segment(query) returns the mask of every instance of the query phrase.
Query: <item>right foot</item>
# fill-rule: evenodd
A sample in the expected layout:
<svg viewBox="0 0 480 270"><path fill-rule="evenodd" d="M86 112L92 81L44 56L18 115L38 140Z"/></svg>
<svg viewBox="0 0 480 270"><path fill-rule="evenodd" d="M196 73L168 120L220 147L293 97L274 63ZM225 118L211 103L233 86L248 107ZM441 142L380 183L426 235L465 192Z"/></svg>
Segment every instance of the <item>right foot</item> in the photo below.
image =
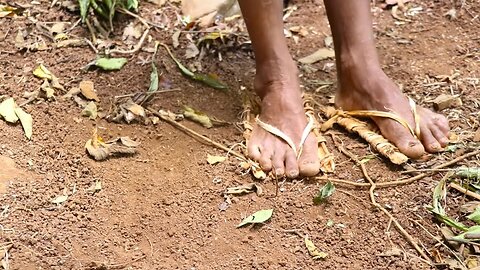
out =
<svg viewBox="0 0 480 270"><path fill-rule="evenodd" d="M302 134L307 124L307 119L304 109L297 74L297 70L293 60L280 61L280 60L257 66L257 74L255 80L255 90L262 100L260 118L260 120L277 128L282 131L291 138L296 145L298 149ZM249 142L247 146L249 157L258 162L264 171L273 171L278 176L286 176L290 178L295 178L300 175L305 176L313 176L319 173L320 167L317 141L313 133L310 133L304 144L302 153L298 160L292 148L280 138L270 133L259 126L255 125Z"/></svg>

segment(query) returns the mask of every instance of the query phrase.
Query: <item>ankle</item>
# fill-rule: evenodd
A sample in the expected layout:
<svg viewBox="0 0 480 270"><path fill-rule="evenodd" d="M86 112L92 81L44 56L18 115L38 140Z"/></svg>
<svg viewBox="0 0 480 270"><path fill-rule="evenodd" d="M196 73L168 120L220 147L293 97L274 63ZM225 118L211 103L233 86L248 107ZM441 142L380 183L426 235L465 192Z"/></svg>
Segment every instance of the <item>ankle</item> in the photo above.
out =
<svg viewBox="0 0 480 270"><path fill-rule="evenodd" d="M282 58L270 59L257 64L257 68L255 80L255 89L257 93L261 98L270 92L292 90L299 91L298 82L298 70L295 63L291 57L280 59Z"/></svg>

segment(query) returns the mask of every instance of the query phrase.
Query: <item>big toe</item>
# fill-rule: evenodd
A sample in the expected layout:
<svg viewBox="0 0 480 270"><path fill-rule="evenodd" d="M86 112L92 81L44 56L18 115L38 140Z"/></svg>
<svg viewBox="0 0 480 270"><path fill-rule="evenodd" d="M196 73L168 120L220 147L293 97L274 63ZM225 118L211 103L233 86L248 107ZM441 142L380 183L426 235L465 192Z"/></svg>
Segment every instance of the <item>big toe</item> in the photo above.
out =
<svg viewBox="0 0 480 270"><path fill-rule="evenodd" d="M398 147L399 151L411 158L416 159L420 158L425 155L425 149L421 142L410 133L408 129L393 120L389 119L375 119L376 123L379 127L383 136L391 142Z"/></svg>
<svg viewBox="0 0 480 270"><path fill-rule="evenodd" d="M320 170L320 163L318 155L318 147L315 138L312 136L310 136L305 143L305 145L301 155L299 159L299 167L300 175L308 177L314 176L318 174Z"/></svg>

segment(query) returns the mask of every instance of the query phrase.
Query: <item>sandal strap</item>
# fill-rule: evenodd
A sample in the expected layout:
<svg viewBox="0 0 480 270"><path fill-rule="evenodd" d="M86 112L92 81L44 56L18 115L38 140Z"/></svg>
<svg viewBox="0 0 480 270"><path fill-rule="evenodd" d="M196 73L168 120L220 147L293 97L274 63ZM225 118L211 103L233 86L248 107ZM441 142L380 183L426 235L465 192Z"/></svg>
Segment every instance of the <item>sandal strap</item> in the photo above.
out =
<svg viewBox="0 0 480 270"><path fill-rule="evenodd" d="M306 115L310 118L305 128L302 133L302 135L298 149L292 139L282 131L279 129L271 125L260 120L258 115L255 119L256 123L262 128L268 132L280 138L287 143L294 152L297 159L299 158L303 150L303 148L304 144L310 133L314 128L314 121L313 117L309 114Z"/></svg>

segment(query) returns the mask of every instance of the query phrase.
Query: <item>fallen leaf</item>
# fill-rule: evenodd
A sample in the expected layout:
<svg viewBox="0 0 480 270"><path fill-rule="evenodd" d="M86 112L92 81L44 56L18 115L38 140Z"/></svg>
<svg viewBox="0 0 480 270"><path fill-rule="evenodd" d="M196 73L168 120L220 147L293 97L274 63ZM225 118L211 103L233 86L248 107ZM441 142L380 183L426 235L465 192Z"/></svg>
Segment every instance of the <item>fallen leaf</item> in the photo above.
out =
<svg viewBox="0 0 480 270"><path fill-rule="evenodd" d="M200 124L206 128L210 128L213 127L212 121L211 120L208 115L204 113L187 106L184 106L184 109L183 114L186 118L191 120Z"/></svg>
<svg viewBox="0 0 480 270"><path fill-rule="evenodd" d="M237 225L237 228L250 224L263 223L270 219L273 213L273 209L268 209L266 210L261 210L256 212L242 220L242 222L241 223Z"/></svg>
<svg viewBox="0 0 480 270"><path fill-rule="evenodd" d="M191 71L179 62L174 56L166 44L161 44L167 51L172 60L176 63L177 66L180 70L182 74L194 80L204 83L204 84L216 89L223 90L229 89L228 88L228 86L218 80L218 79L211 75L198 74Z"/></svg>
<svg viewBox="0 0 480 270"><path fill-rule="evenodd" d="M56 36L56 35L64 32L66 24L65 22L59 22L54 24L53 24L51 28L50 29L50 33L52 36Z"/></svg>
<svg viewBox="0 0 480 270"><path fill-rule="evenodd" d="M131 112L132 113L137 116L145 117L146 115L145 109L140 105L133 102L134 101L128 100L132 102L126 102L128 103L124 104L124 108Z"/></svg>
<svg viewBox="0 0 480 270"><path fill-rule="evenodd" d="M79 85L80 90L82 94L86 99L91 100L99 101L99 99L96 92L94 88L94 83L91 81L81 81Z"/></svg>
<svg viewBox="0 0 480 270"><path fill-rule="evenodd" d="M25 136L30 140L32 136L32 132L33 120L31 115L25 112L22 108L18 107L15 108L15 113L20 120L22 126L24 130Z"/></svg>
<svg viewBox="0 0 480 270"><path fill-rule="evenodd" d="M463 105L462 101L458 95L454 95L442 94L441 95L434 99L433 102L434 108L438 111L440 111L447 108L459 107Z"/></svg>
<svg viewBox="0 0 480 270"><path fill-rule="evenodd" d="M329 36L325 37L324 41L325 47L331 48L333 45L333 40L332 36Z"/></svg>
<svg viewBox="0 0 480 270"><path fill-rule="evenodd" d="M333 49L327 48L320 48L320 49L310 55L309 55L298 60L300 63L307 64L312 64L321 60L323 60L336 57L335 56L335 53Z"/></svg>
<svg viewBox="0 0 480 270"><path fill-rule="evenodd" d="M25 10L22 8L18 8L7 5L4 5L0 4L0 18L8 17L12 17L16 15L21 15L21 13Z"/></svg>
<svg viewBox="0 0 480 270"><path fill-rule="evenodd" d="M140 145L140 142L135 141L130 138L131 137L125 136L127 137L121 137L119 138L122 145L129 147L136 147Z"/></svg>
<svg viewBox="0 0 480 270"><path fill-rule="evenodd" d="M227 189L225 193L228 194L234 194L238 195L251 193L256 192L258 196L261 196L263 193L263 189L259 184L253 183L247 183L249 184L244 184L239 186L228 188Z"/></svg>
<svg viewBox="0 0 480 270"><path fill-rule="evenodd" d="M158 43L156 43L155 46L155 51L153 56L151 65L152 67L152 71L150 75L150 85L148 91L150 93L152 93L158 91L159 85L159 79L158 70L154 62L155 62L155 59L158 48Z"/></svg>
<svg viewBox="0 0 480 270"><path fill-rule="evenodd" d="M328 255L327 253L319 251L318 249L310 239L309 239L307 235L304 240L305 242L305 244L310 255L311 257L312 255L313 259L325 259Z"/></svg>
<svg viewBox="0 0 480 270"><path fill-rule="evenodd" d="M188 44L186 48L185 58L188 59L190 59L196 57L200 52L197 46L192 42Z"/></svg>
<svg viewBox="0 0 480 270"><path fill-rule="evenodd" d="M181 30L177 30L172 36L173 47L176 48L179 46L179 38L181 34Z"/></svg>
<svg viewBox="0 0 480 270"><path fill-rule="evenodd" d="M97 106L95 102L94 101L90 101L85 107L82 112L82 116L88 117L93 120L95 120L96 119L98 115Z"/></svg>
<svg viewBox="0 0 480 270"><path fill-rule="evenodd" d="M317 195L313 198L313 202L316 204L318 204L324 202L326 198L330 197L334 192L335 191L335 187L333 183L331 182L327 182L319 191Z"/></svg>
<svg viewBox="0 0 480 270"><path fill-rule="evenodd" d="M94 129L93 134L91 139L86 142L85 147L89 155L93 157L95 160L99 161L104 160L113 155L135 154L138 151L133 147L128 147L122 144L122 140L116 139L111 141L111 143L105 143L101 137L97 133L97 129ZM132 142L127 142L128 145Z"/></svg>
<svg viewBox="0 0 480 270"><path fill-rule="evenodd" d="M266 179L267 175L266 174L258 165L253 165L255 166L251 166L251 169L252 173L256 179L262 180Z"/></svg>
<svg viewBox="0 0 480 270"><path fill-rule="evenodd" d="M222 156L215 156L208 154L207 155L207 162L211 165L213 165L224 162L227 158L228 157Z"/></svg>
<svg viewBox="0 0 480 270"><path fill-rule="evenodd" d="M49 79L44 79L44 81L40 88L44 91L47 98L48 99L53 98L54 96L55 91L51 86L48 80Z"/></svg>
<svg viewBox="0 0 480 270"><path fill-rule="evenodd" d="M39 78L50 81L52 87L63 91L65 89L64 88L60 83L58 78L52 73L42 64L40 64L33 72L34 75Z"/></svg>
<svg viewBox="0 0 480 270"><path fill-rule="evenodd" d="M126 64L128 60L125 58L100 58L95 60L95 64L94 65L104 70L108 71L119 70Z"/></svg>
<svg viewBox="0 0 480 270"><path fill-rule="evenodd" d="M86 190L89 193L93 194L98 192L102 190L102 182L98 180L91 186L91 187Z"/></svg>
<svg viewBox="0 0 480 270"><path fill-rule="evenodd" d="M463 214L469 214L473 212L478 208L480 207L480 202L478 201L470 201L463 204L460 207L460 212Z"/></svg>
<svg viewBox="0 0 480 270"><path fill-rule="evenodd" d="M476 208L474 212L467 216L467 218L477 223L478 224L480 224L480 208Z"/></svg>
<svg viewBox="0 0 480 270"><path fill-rule="evenodd" d="M480 179L480 167L462 167L457 169L456 168L455 174L460 177L470 179Z"/></svg>
<svg viewBox="0 0 480 270"><path fill-rule="evenodd" d="M124 29L122 36L122 40L129 44L139 39L142 35L143 30L141 24L134 25L134 24L132 21L131 23L127 25Z"/></svg>
<svg viewBox="0 0 480 270"><path fill-rule="evenodd" d="M15 112L16 105L14 99L12 98L8 98L1 103L0 104L0 114L7 122L12 123L16 123L18 120L18 118Z"/></svg>
<svg viewBox="0 0 480 270"><path fill-rule="evenodd" d="M51 202L58 205L64 203L66 200L67 202L68 196L69 195L59 195L61 196L57 196L55 199L54 198Z"/></svg>

